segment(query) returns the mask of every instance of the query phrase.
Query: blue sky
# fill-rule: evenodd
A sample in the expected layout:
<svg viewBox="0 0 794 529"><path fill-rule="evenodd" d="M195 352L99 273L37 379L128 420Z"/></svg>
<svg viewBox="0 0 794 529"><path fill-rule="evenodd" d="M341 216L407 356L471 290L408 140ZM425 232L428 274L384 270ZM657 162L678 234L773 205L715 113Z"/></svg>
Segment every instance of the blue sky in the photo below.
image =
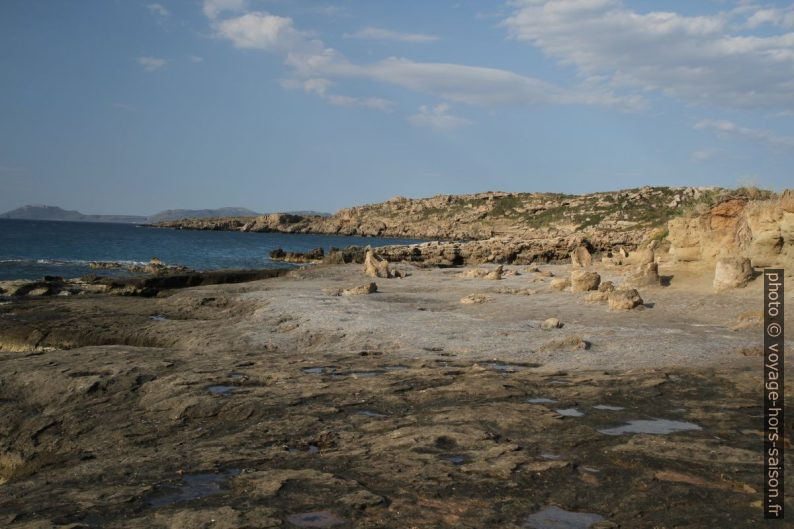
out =
<svg viewBox="0 0 794 529"><path fill-rule="evenodd" d="M756 185L776 189L792 187L794 160L794 4L788 2L604 0L449 1L149 0L3 0L0 13L0 212L28 203L45 203L90 213L150 214L162 209L243 206L260 211L311 209L327 211L402 195L412 197L491 190L584 192L650 185Z"/></svg>

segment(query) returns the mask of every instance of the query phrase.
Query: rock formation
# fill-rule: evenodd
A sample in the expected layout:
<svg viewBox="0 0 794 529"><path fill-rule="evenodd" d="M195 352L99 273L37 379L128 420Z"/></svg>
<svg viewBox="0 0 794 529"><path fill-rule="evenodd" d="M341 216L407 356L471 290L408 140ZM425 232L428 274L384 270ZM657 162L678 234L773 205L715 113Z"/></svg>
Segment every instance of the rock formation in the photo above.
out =
<svg viewBox="0 0 794 529"><path fill-rule="evenodd" d="M571 263L573 267L578 268L586 268L591 266L592 260L591 255L587 248L583 246L577 246L570 254Z"/></svg>
<svg viewBox="0 0 794 529"><path fill-rule="evenodd" d="M368 247L364 262L364 273L370 277L387 278L392 278L393 275L389 267L388 261L380 257L375 255L372 249Z"/></svg>
<svg viewBox="0 0 794 529"><path fill-rule="evenodd" d="M584 292L598 289L601 279L599 274L595 272L582 270L574 270L571 274L571 292Z"/></svg>
<svg viewBox="0 0 794 529"><path fill-rule="evenodd" d="M611 291L608 296L608 306L610 310L629 310L634 308L643 304L643 301L636 289L630 288L625 288Z"/></svg>
<svg viewBox="0 0 794 529"><path fill-rule="evenodd" d="M794 268L794 190L787 190L781 196L763 200L750 200L745 197L737 197L718 203L712 207L689 216L671 219L668 223L670 252L678 261L715 262L719 254L749 256L754 267L782 267L788 269Z"/></svg>
<svg viewBox="0 0 794 529"><path fill-rule="evenodd" d="M660 278L658 272L658 264L652 261L636 266L630 273L625 283L634 287L657 286L660 284Z"/></svg>
<svg viewBox="0 0 794 529"><path fill-rule="evenodd" d="M718 291L734 288L738 288L746 286L753 276L753 269L749 258L739 257L719 257L716 262L713 286Z"/></svg>

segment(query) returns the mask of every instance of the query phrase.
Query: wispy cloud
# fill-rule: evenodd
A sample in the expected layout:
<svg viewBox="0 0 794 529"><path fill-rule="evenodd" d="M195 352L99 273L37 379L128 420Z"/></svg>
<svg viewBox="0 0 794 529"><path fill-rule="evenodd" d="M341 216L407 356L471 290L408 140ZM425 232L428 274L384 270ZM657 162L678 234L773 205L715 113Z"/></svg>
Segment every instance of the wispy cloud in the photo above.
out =
<svg viewBox="0 0 794 529"><path fill-rule="evenodd" d="M418 113L408 117L408 121L414 125L433 128L437 130L448 130L460 127L472 123L468 119L450 114L449 112L451 108L448 104L442 103L431 107L425 105L421 106Z"/></svg>
<svg viewBox="0 0 794 529"><path fill-rule="evenodd" d="M416 43L425 43L438 41L441 38L435 35L416 33L405 33L377 27L368 26L351 33L345 33L342 37L353 39L381 40L392 41Z"/></svg>
<svg viewBox="0 0 794 529"><path fill-rule="evenodd" d="M200 56L195 55L191 55L189 58L190 62L195 63L199 63L203 62L204 58Z"/></svg>
<svg viewBox="0 0 794 529"><path fill-rule="evenodd" d="M248 5L248 0L204 0L203 9L204 14L211 20L215 20L220 15L226 12L239 12L245 10Z"/></svg>
<svg viewBox="0 0 794 529"><path fill-rule="evenodd" d="M393 102L385 99L374 97L366 97L362 98L330 93L328 90L333 83L327 79L318 78L314 79L301 80L293 79L286 79L281 81L282 87L290 89L301 89L306 92L314 94L336 106L345 107L357 107L368 108L385 112L390 112L394 106Z"/></svg>
<svg viewBox="0 0 794 529"><path fill-rule="evenodd" d="M417 92L426 93L451 101L482 105L505 104L577 104L617 106L622 109L634 109L640 106L642 97L634 95L626 97L603 87L588 86L581 90L572 90L532 77L519 74L508 70L449 63L418 62L400 58L390 58L368 64L354 63L309 33L296 28L292 19L259 11L254 11L230 18L213 20L216 36L230 40L237 48L262 50L281 55L295 78L330 78L357 77L397 85Z"/></svg>
<svg viewBox="0 0 794 529"><path fill-rule="evenodd" d="M170 16L170 11L165 7L161 4L157 3L151 3L146 6L149 11L155 15L161 18L166 18Z"/></svg>
<svg viewBox="0 0 794 529"><path fill-rule="evenodd" d="M766 21L787 25L788 13L765 13L748 4L739 9L703 16L686 16L671 12L640 13L626 7L622 0L570 0L565 2L536 0L515 0L513 14L503 21L513 37L530 43L561 63L574 66L582 76L603 75L610 86L645 91L657 91L692 103L724 106L730 108L756 108L777 111L794 108L794 33L768 33L751 36L735 33L745 20L754 25Z"/></svg>
<svg viewBox="0 0 794 529"><path fill-rule="evenodd" d="M137 61L142 68L146 71L153 72L161 69L165 67L168 61L166 59L146 56L137 57Z"/></svg>
<svg viewBox="0 0 794 529"><path fill-rule="evenodd" d="M780 135L773 131L766 129L760 129L741 126L726 120L719 120L705 119L696 123L694 128L700 130L710 130L723 137L737 137L765 144L772 147L787 150L794 149L794 137Z"/></svg>

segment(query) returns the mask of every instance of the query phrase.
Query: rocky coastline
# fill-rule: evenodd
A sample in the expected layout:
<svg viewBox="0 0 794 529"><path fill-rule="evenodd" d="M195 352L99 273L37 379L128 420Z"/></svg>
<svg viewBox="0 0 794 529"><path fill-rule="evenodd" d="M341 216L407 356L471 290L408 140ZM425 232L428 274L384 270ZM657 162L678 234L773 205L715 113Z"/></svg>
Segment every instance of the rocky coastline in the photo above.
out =
<svg viewBox="0 0 794 529"><path fill-rule="evenodd" d="M137 278L83 278L83 284L52 277L12 292L4 283L6 301L0 303L0 488L0 525L14 529L94 528L233 529L292 527L493 527L519 529L548 518L592 529L754 527L763 514L763 461L759 390L763 363L760 267L783 266L790 274L794 196L789 192L773 197L725 196L637 233L616 231L603 239L583 230L535 240L512 235L375 248L356 247L299 253L276 251L272 258L309 265L286 270L210 272L164 271L162 263ZM791 449L794 429L787 423L780 435ZM788 339L783 352L789 360L794 342Z"/></svg>

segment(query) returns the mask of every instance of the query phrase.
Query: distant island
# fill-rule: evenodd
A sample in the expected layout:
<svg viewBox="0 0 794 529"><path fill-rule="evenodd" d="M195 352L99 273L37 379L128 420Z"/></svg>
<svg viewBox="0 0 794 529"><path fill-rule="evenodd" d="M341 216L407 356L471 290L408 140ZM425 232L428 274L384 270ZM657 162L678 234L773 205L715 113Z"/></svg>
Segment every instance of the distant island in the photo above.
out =
<svg viewBox="0 0 794 529"><path fill-rule="evenodd" d="M143 224L190 219L222 217L255 217L263 214L246 208L238 207L226 207L214 209L171 209L162 211L150 216L126 215L100 215L84 214L78 211L64 209L56 206L44 205L26 205L16 209L0 214L0 219L35 220L86 222L102 222ZM288 212L293 214L326 216L330 214L311 211Z"/></svg>

